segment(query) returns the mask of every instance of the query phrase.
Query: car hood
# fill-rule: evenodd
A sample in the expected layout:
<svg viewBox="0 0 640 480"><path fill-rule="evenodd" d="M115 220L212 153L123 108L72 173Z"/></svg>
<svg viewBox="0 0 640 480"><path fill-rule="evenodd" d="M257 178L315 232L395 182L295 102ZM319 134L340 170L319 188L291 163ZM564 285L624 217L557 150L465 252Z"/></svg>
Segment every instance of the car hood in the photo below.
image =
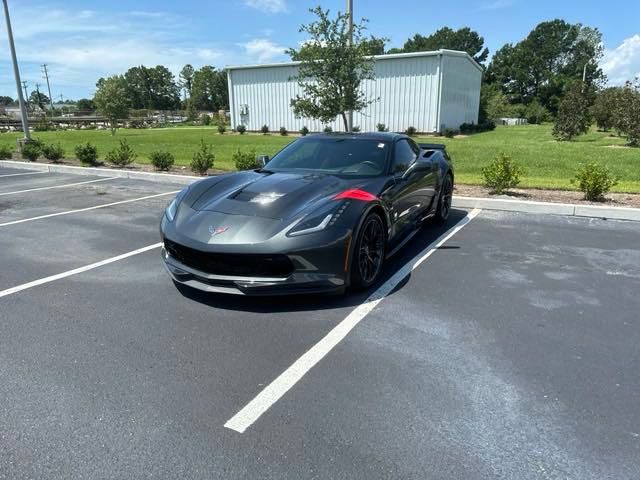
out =
<svg viewBox="0 0 640 480"><path fill-rule="evenodd" d="M250 171L226 175L205 180L192 186L176 217L176 228L182 235L199 242L211 244L220 243L239 243L246 244L263 242L279 234L308 212L314 211L331 201L334 196L348 188L365 188L362 180L340 178L329 175L309 175L285 173L263 173Z"/></svg>
<svg viewBox="0 0 640 480"><path fill-rule="evenodd" d="M192 205L193 210L215 212L232 215L242 215L279 220L283 220L294 217L300 212L316 201L336 194L349 186L350 181L327 175L307 175L283 173L268 174L255 172L243 172L236 177L232 175L228 178L214 184L200 195Z"/></svg>

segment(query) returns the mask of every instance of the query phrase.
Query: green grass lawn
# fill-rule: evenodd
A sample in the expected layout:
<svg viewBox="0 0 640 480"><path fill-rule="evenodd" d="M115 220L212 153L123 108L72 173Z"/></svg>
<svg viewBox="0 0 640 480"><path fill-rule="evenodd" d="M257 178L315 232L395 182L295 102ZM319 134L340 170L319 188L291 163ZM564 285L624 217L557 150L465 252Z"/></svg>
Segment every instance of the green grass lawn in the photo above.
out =
<svg viewBox="0 0 640 480"><path fill-rule="evenodd" d="M456 170L456 181L461 183L482 184L481 168L488 164L497 153L504 152L512 157L524 167L525 173L521 178L521 187L539 188L576 189L570 182L579 164L592 160L608 166L613 174L619 177L620 181L613 191L640 192L640 148L612 148L611 145L624 147L626 141L609 133L598 132L594 130L570 142L557 142L551 135L551 125L526 125L522 126L499 127L494 131L473 135L466 138L444 138L422 137L418 141L434 141L445 143L452 156Z"/></svg>
<svg viewBox="0 0 640 480"><path fill-rule="evenodd" d="M201 139L212 145L216 157L214 168L225 170L231 170L235 168L231 159L233 152L240 148L244 150L255 149L257 154L272 155L295 138L291 136L246 134L242 135L227 133L223 135L218 134L217 127L185 127L181 128L133 129L119 129L114 137L108 130L86 130L64 131L34 132L31 136L47 143L60 142L66 152L67 157L74 157L74 145L89 142L97 146L99 159L104 159L107 152L118 146L120 139L126 138L138 155L136 163L149 163L149 154L155 150L165 150L170 152L176 157L176 165L189 165L193 154L199 147ZM15 147L15 140L22 135L14 132L0 135L0 144L9 144Z"/></svg>
<svg viewBox="0 0 640 480"><path fill-rule="evenodd" d="M572 142L557 142L552 138L550 125L529 125L525 126L499 127L494 131L473 135L465 138L419 137L418 141L446 143L453 158L456 169L456 180L461 183L482 184L481 168L487 165L500 151L510 155L526 169L521 185L525 187L574 189L570 182L579 164L591 160L603 163L621 180L614 191L640 192L640 149L622 148L611 148L610 145L624 146L626 140L594 130ZM231 157L236 149L254 149L257 154L272 155L296 137L291 136L248 134L243 135L229 134L219 135L215 127L185 127L179 128L145 129L120 129L114 138L106 130L87 130L51 132L37 132L33 136L45 142L60 142L69 156L73 156L74 145L89 141L98 147L100 158L104 158L107 152L117 146L119 139L126 137L138 154L137 163L147 163L149 154L154 150L167 150L175 155L177 165L189 165L193 152L197 149L201 138L211 144L216 155L215 168L229 170L234 168ZM0 143L14 146L18 133L0 134Z"/></svg>

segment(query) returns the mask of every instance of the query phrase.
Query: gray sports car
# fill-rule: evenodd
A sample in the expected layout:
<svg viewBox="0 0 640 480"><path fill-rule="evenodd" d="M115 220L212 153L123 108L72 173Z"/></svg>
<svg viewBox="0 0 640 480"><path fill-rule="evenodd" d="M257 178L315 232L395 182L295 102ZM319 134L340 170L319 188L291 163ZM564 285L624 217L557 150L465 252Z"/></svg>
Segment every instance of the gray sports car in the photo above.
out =
<svg viewBox="0 0 640 480"><path fill-rule="evenodd" d="M384 261L405 244L429 216L442 223L449 217L454 181L453 169L443 144L418 144L406 135L389 133L363 133L359 134L320 134L301 137L289 144L270 160L262 158L263 168L211 177L198 181L181 191L167 208L161 222L160 230L164 244L162 254L167 269L174 281L205 291L253 295L330 292L339 294L349 287L364 288L371 286L379 277Z"/></svg>

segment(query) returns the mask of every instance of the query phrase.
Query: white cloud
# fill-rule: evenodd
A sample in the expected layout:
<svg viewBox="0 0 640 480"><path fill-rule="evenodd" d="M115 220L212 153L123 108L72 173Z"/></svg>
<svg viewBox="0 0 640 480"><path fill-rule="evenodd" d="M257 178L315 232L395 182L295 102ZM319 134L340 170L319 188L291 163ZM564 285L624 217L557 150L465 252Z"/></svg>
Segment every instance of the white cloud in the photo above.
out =
<svg viewBox="0 0 640 480"><path fill-rule="evenodd" d="M58 97L61 93L68 97L88 96L93 93L97 79L102 76L124 73L130 67L143 64L149 66L166 65L176 76L184 64L190 63L197 68L206 64L222 65L238 58L237 47L225 48L215 43L190 41L181 32L186 28L184 19L171 13L134 11L121 14L109 14L88 10L78 11L59 9L36 11L18 6L11 12L22 79L27 81L31 90L37 82L43 83L39 64L48 63L53 96ZM6 41L0 43L0 93L15 96L15 85L10 74L8 47ZM37 23L31 20L38 17Z"/></svg>
<svg viewBox="0 0 640 480"><path fill-rule="evenodd" d="M251 58L256 60L260 63L266 63L278 59L284 59L285 51L285 47L276 44L268 39L254 39L239 45L243 47L247 55Z"/></svg>
<svg viewBox="0 0 640 480"><path fill-rule="evenodd" d="M244 0L244 4L249 7L253 8L269 13L284 13L288 11L286 0Z"/></svg>
<svg viewBox="0 0 640 480"><path fill-rule="evenodd" d="M618 47L610 50L606 50L601 65L603 71L607 74L609 83L613 85L621 85L628 80L632 80L636 77L640 76L640 34L636 34L624 40Z"/></svg>

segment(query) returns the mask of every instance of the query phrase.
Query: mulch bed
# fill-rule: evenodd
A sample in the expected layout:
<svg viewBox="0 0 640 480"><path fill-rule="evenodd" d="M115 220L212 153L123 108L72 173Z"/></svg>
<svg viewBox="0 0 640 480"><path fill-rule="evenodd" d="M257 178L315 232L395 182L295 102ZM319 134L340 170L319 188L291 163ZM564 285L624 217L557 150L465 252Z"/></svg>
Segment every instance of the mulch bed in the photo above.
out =
<svg viewBox="0 0 640 480"><path fill-rule="evenodd" d="M633 207L640 208L640 194L620 193L608 193L604 202L592 202L584 200L582 192L576 191L556 190L534 189L511 189L507 194L499 195L494 195L490 194L488 189L480 186L472 185L462 185L458 184L455 188L454 193L459 196L477 197L481 197L503 199L515 199L548 202L579 204L589 205Z"/></svg>

